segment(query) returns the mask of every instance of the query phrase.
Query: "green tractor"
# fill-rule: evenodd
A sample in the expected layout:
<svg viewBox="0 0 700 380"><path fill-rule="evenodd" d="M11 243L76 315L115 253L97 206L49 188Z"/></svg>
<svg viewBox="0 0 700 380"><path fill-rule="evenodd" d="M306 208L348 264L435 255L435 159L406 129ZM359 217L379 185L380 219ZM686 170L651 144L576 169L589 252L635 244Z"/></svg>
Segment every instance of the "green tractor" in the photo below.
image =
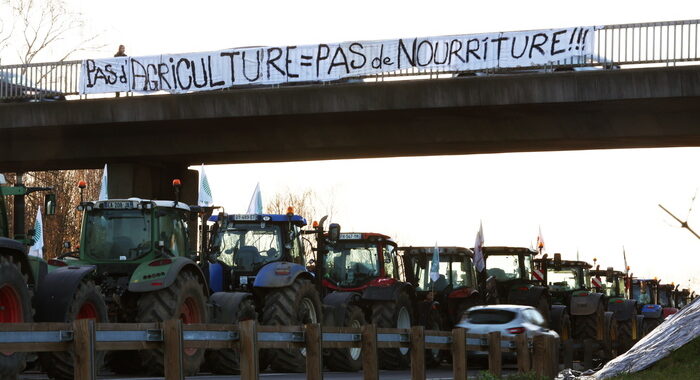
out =
<svg viewBox="0 0 700 380"><path fill-rule="evenodd" d="M38 290L47 271L47 263L41 258L28 255L28 247L34 244L31 238L32 233L25 234L24 220L25 216L25 195L39 191L48 191L52 188L34 187L26 187L22 182L22 173L17 173L18 182L13 186L9 186L4 176L0 173L0 323L18 323L34 321L34 312L32 306L34 292ZM25 368L28 355L24 353L18 353L2 352L0 356L0 378L12 378ZM14 214L14 236L10 236L10 232L7 208L5 201L5 196L13 196ZM55 194L47 194L45 198L45 210L47 215L52 215L55 211Z"/></svg>
<svg viewBox="0 0 700 380"><path fill-rule="evenodd" d="M554 305L560 305L566 307L566 313L571 326L569 331L560 331L563 340L570 338L582 341L586 339L596 340L600 342L599 358L612 359L617 345L617 321L613 316L613 312L607 311L607 295L591 284L600 284L600 279L591 277L590 270L592 266L585 261L562 260L561 255L557 253L552 260L545 256L541 259L536 260L539 270L535 274L544 283L548 286ZM603 331L598 331L600 325Z"/></svg>
<svg viewBox="0 0 700 380"><path fill-rule="evenodd" d="M90 313L99 321L134 323L157 322L179 318L186 324L208 322L208 282L196 261L197 257L195 236L196 222L199 209L178 201L179 180L173 180L176 200L151 200L135 198L92 201L82 201L77 209L83 212L82 226L79 251L65 253L53 261L43 287L37 296L39 307L36 311L46 320L58 322L77 309L77 304L87 299L91 307ZM152 350L110 352L106 358L107 366L117 373L130 373L142 371L158 376L164 372L164 353L162 349ZM185 373L190 376L197 373L204 359L205 349L186 349L183 358ZM63 308L45 307L47 301L63 294L75 294L73 301ZM45 366L53 362L68 369L72 364L65 362L65 356L55 353L41 362ZM85 284L94 284L95 290L85 290Z"/></svg>

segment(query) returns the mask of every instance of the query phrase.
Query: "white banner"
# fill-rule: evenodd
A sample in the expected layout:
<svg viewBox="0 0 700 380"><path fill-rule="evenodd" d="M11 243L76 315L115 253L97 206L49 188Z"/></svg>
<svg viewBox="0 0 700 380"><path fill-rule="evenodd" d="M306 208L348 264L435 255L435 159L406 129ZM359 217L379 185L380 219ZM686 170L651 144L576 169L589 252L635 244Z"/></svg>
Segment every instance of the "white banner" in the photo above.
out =
<svg viewBox="0 0 700 380"><path fill-rule="evenodd" d="M290 82L329 81L358 76L415 68L423 70L466 71L496 68L530 67L591 54L594 50L594 27L569 28L390 40L349 42L335 44L231 49L211 52L83 60L80 92L84 94L114 92L149 92L162 91L177 93L212 90L244 85L275 84Z"/></svg>

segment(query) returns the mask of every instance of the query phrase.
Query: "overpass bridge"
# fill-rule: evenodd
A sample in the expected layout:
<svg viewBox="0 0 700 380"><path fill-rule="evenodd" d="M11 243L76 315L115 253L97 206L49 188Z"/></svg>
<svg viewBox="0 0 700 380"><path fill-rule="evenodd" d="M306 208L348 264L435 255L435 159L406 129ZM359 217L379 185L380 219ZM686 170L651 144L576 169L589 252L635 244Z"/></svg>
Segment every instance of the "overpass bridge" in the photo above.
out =
<svg viewBox="0 0 700 380"><path fill-rule="evenodd" d="M480 76L469 73L440 78L255 88L176 95L158 95L61 101L0 104L0 171L17 171L103 167L104 163L110 163L110 193L151 197L171 193L167 185L173 176L186 177L188 165L352 158L618 148L700 146L700 65L673 66L678 63L699 61L696 22L679 34L689 46L678 55L650 59L632 51L632 60L624 61L620 53L598 70L573 71L571 64L562 66L570 71L540 70ZM637 29L641 37L644 23L612 30ZM617 46L637 46L635 41L618 39ZM671 39L670 26L687 24L668 24L663 38ZM626 62L637 67L616 70ZM655 64L662 67L638 67L642 64Z"/></svg>

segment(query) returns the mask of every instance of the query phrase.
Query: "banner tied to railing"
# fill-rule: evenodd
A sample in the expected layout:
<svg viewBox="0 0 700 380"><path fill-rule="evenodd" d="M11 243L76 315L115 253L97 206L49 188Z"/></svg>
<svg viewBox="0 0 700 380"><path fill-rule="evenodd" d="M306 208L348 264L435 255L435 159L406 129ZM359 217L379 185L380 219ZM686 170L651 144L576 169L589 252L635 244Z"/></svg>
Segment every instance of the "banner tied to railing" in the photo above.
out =
<svg viewBox="0 0 700 380"><path fill-rule="evenodd" d="M348 78L415 68L420 70L467 71L488 69L541 66L551 62L567 60L582 62L583 56L592 54L594 46L594 26L555 29L372 41L364 41L296 46L236 48L209 52L133 57L121 57L102 59L87 59L82 62L81 79L81 94L116 92L151 92L162 91L174 93L214 90L243 85L274 84L297 82L333 81Z"/></svg>

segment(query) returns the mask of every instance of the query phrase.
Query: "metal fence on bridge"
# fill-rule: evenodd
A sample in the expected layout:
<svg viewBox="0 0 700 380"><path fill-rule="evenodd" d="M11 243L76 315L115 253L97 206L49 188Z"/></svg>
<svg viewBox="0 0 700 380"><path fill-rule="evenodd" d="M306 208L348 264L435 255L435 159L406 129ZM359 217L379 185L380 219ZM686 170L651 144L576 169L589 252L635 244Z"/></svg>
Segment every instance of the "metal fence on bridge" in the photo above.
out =
<svg viewBox="0 0 700 380"><path fill-rule="evenodd" d="M698 30L700 20L695 20L607 25L595 29L595 54L554 62L546 66L520 67L516 69L493 69L477 72L486 75L490 74L538 70L544 72L571 70L578 67L595 67L601 69L615 69L624 67L647 66L672 66L700 61ZM0 102L15 101L64 100L65 96L79 95L81 60L58 62L0 66ZM359 77L355 79L373 81L394 80L423 78L428 79L476 74L468 71L462 72L431 70L423 70L417 66L409 69L393 72ZM270 87L268 84L259 87ZM326 82L331 85L336 82Z"/></svg>

